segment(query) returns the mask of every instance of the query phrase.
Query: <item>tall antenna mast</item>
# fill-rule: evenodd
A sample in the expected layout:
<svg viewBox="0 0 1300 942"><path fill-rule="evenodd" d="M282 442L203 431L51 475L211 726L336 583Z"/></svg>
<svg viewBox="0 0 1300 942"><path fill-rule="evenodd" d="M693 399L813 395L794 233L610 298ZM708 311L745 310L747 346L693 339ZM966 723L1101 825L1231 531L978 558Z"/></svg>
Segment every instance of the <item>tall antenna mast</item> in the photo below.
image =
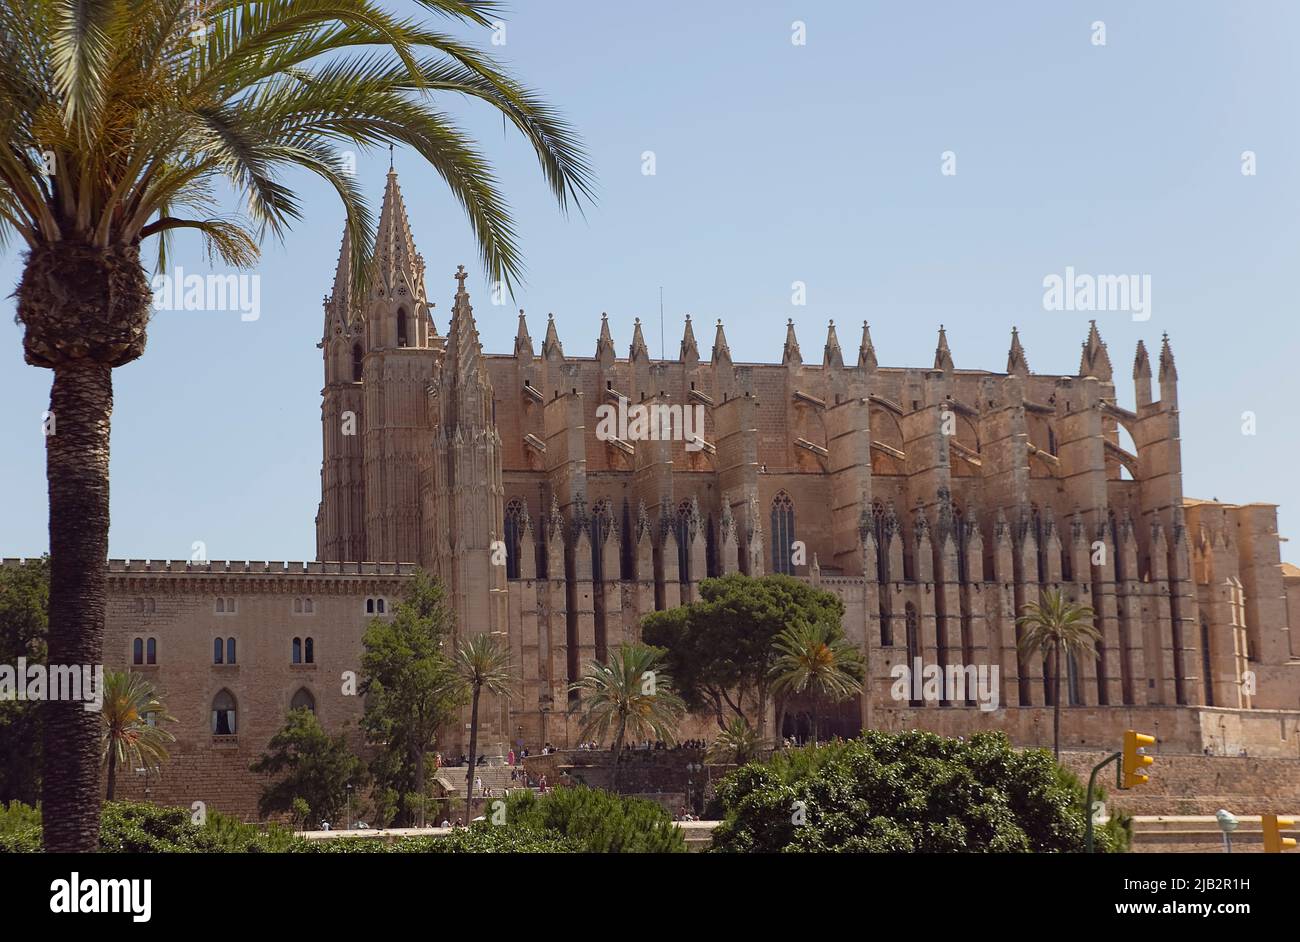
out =
<svg viewBox="0 0 1300 942"><path fill-rule="evenodd" d="M666 358L664 334L663 294L663 289L660 285L659 292L660 322L661 332L661 361Z"/></svg>

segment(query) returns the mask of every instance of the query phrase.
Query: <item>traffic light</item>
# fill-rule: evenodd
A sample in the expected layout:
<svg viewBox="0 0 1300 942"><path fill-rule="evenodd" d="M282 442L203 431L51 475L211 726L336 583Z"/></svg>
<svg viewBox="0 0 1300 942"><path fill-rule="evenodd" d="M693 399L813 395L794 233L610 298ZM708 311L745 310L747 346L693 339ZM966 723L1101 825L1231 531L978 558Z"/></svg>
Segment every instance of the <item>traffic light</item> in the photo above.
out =
<svg viewBox="0 0 1300 942"><path fill-rule="evenodd" d="M1125 734L1122 760L1123 788L1127 789L1148 782L1148 777L1143 770L1154 763L1154 759L1139 750L1156 742L1155 737L1128 730Z"/></svg>
<svg viewBox="0 0 1300 942"><path fill-rule="evenodd" d="M1293 827L1295 823L1293 819L1280 818L1275 814L1266 814L1261 816L1261 821L1263 833L1264 851L1268 853L1279 853L1284 850L1297 847L1297 839L1281 836L1281 829Z"/></svg>

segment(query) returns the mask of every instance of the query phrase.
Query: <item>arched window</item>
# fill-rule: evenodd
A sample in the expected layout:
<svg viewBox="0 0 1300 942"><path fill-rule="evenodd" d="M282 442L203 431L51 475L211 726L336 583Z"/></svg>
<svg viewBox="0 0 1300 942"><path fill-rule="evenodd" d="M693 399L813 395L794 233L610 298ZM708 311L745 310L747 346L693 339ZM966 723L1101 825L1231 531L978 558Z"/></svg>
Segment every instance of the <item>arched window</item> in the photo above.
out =
<svg viewBox="0 0 1300 942"><path fill-rule="evenodd" d="M227 689L222 689L214 698L212 704L212 731L214 735L235 735L237 731L236 714L236 704L233 696Z"/></svg>
<svg viewBox="0 0 1300 942"><path fill-rule="evenodd" d="M236 664L236 641L232 636L226 640L226 664Z"/></svg>
<svg viewBox="0 0 1300 942"><path fill-rule="evenodd" d="M690 501L681 501L676 509L675 526L678 548L678 565L679 579L683 582L691 581L693 577L690 571L690 554L689 549L692 537L691 532L691 515L692 507Z"/></svg>
<svg viewBox="0 0 1300 942"><path fill-rule="evenodd" d="M593 580L597 583L603 582L606 577L604 571L604 544L611 531L612 524L609 500L602 498L593 505L589 520L589 536L591 544Z"/></svg>
<svg viewBox="0 0 1300 942"><path fill-rule="evenodd" d="M133 643L133 664L138 665L143 664L143 639L136 637Z"/></svg>
<svg viewBox="0 0 1300 942"><path fill-rule="evenodd" d="M302 663L302 642L300 637L293 637L291 647L291 663L296 664Z"/></svg>
<svg viewBox="0 0 1300 942"><path fill-rule="evenodd" d="M311 693L305 687L299 689L292 698L290 706L291 710L305 709L315 713L315 700Z"/></svg>
<svg viewBox="0 0 1300 942"><path fill-rule="evenodd" d="M524 536L522 520L525 509L524 502L519 498L511 498L506 505L504 515L504 532L505 536L507 579L520 579L520 564L521 542Z"/></svg>
<svg viewBox="0 0 1300 942"><path fill-rule="evenodd" d="M385 614L385 599L381 598L376 599L376 608L378 614Z"/></svg>
<svg viewBox="0 0 1300 942"><path fill-rule="evenodd" d="M150 637L146 643L146 663L150 665L156 664L157 646L156 638Z"/></svg>
<svg viewBox="0 0 1300 942"><path fill-rule="evenodd" d="M220 614L225 614L225 599L222 597L218 597L216 601L216 612Z"/></svg>
<svg viewBox="0 0 1300 942"><path fill-rule="evenodd" d="M795 540L795 516L793 503L789 495L783 489L773 498L771 510L771 530L773 573L794 575L794 566L792 560L792 545Z"/></svg>
<svg viewBox="0 0 1300 942"><path fill-rule="evenodd" d="M224 639L220 637L214 638L213 651L213 664L222 664L224 661Z"/></svg>
<svg viewBox="0 0 1300 942"><path fill-rule="evenodd" d="M314 640L310 637L305 638L304 651L304 660L306 664L314 664Z"/></svg>
<svg viewBox="0 0 1300 942"><path fill-rule="evenodd" d="M304 614L314 614L314 606L312 598L306 598L304 601Z"/></svg>
<svg viewBox="0 0 1300 942"><path fill-rule="evenodd" d="M399 308L397 315L397 345L400 347L408 347L407 322L407 314L405 308Z"/></svg>
<svg viewBox="0 0 1300 942"><path fill-rule="evenodd" d="M375 598L368 598L366 601L366 614L375 614Z"/></svg>
<svg viewBox="0 0 1300 942"><path fill-rule="evenodd" d="M918 681L914 674L918 667L917 662L920 657L920 647L919 622L915 606L909 602L905 608L907 659L908 677L910 681L909 692L917 689ZM915 706L921 705L921 701L909 698L909 704Z"/></svg>
<svg viewBox="0 0 1300 942"><path fill-rule="evenodd" d="M362 382L362 364L363 354L360 342L353 345L352 354L352 373L353 382Z"/></svg>

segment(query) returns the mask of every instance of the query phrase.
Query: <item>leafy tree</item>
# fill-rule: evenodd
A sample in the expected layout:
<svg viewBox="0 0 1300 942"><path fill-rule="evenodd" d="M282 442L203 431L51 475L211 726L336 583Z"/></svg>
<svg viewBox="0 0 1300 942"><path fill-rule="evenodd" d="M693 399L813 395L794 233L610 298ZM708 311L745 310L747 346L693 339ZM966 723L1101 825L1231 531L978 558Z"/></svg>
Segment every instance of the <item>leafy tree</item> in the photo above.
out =
<svg viewBox="0 0 1300 942"><path fill-rule="evenodd" d="M1091 607L1067 601L1060 589L1043 590L1040 602L1027 602L1016 624L1022 631L1019 647L1023 653L1040 653L1045 661L1051 656L1051 671L1054 678L1053 715L1054 755L1059 761L1060 745L1060 724L1062 693L1062 650L1068 656L1097 658L1096 644L1102 638L1093 626L1095 614Z"/></svg>
<svg viewBox="0 0 1300 942"><path fill-rule="evenodd" d="M509 697L511 690L510 656L508 647L501 643L501 637L480 633L460 644L457 650L456 667L459 677L471 694L471 723L469 745L469 759L466 780L466 814L468 819L472 805L474 776L477 767L478 725L478 711L481 693L485 690L491 694Z"/></svg>
<svg viewBox="0 0 1300 942"><path fill-rule="evenodd" d="M815 743L818 737L819 706L821 702L839 703L861 692L865 673L865 661L860 651L844 637L839 622L821 622L791 626L781 633L773 645L779 656L772 668L772 689L780 696L808 694L812 703L812 738Z"/></svg>
<svg viewBox="0 0 1300 942"><path fill-rule="evenodd" d="M750 763L727 776L717 789L724 820L714 833L713 849L718 852L875 852L879 853L1026 852L1082 852L1085 826L1082 789L1065 776L1046 750L1015 750L1003 733L979 733L966 739L949 739L925 732L890 734L869 730L855 740L776 753L768 763ZM1123 850L1112 829L1098 834L1098 846L1107 851Z"/></svg>
<svg viewBox="0 0 1300 942"><path fill-rule="evenodd" d="M102 739L103 760L107 768L106 799L113 800L115 796L116 775L119 765L126 764L127 769L157 769L168 759L167 744L175 741L175 737L159 724L175 721L157 695L153 683L141 674L124 671L106 671L104 675L104 696L101 714L103 724Z"/></svg>
<svg viewBox="0 0 1300 942"><path fill-rule="evenodd" d="M686 851L684 837L665 810L654 802L583 787L559 788L539 796L530 791L518 790L511 792L506 800L506 826L513 828L537 829L556 833L576 843L582 853L673 853Z"/></svg>
<svg viewBox="0 0 1300 942"><path fill-rule="evenodd" d="M611 788L617 792L623 744L628 731L636 737L649 736L671 743L676 726L685 711L685 704L673 690L671 677L661 667L662 650L642 644L629 644L616 647L606 662L590 661L581 679L569 686L580 695L579 708L583 714L580 737L603 740L613 727L614 762Z"/></svg>
<svg viewBox="0 0 1300 942"><path fill-rule="evenodd" d="M202 4L200 28L190 26L196 7L187 0L128 0L94 3L27 0L0 4L0 120L7 146L0 158L0 246L19 238L27 249L16 295L27 363L53 371L50 409L56 432L47 436L51 568L50 659L59 664L102 664L109 512L109 449L113 370L143 355L152 296L141 258L142 242L157 236L159 270L166 269L169 241L176 231L193 230L226 265L251 267L265 233L281 236L303 213L290 179L304 170L327 181L344 205L358 299L364 297L373 243L372 215L345 163L344 152L401 142L439 174L465 211L489 278L510 285L522 266L512 217L486 157L441 105L448 98L475 100L500 113L533 148L546 182L562 209L591 197L593 176L573 131L555 111L468 44L417 19L395 17L370 0L215 0ZM46 710L44 800L49 822L44 838L50 850L93 851L99 826L98 719L77 704L57 701ZM486 0L419 0L429 12L461 25L488 26L497 7ZM227 213L217 198L230 186L237 210Z"/></svg>
<svg viewBox="0 0 1300 942"><path fill-rule="evenodd" d="M362 725L372 742L383 744L371 767L378 789L398 795L425 794L426 756L436 745L438 729L454 719L467 694L451 659L444 652L454 620L440 584L422 572L416 574L391 619L373 618L363 638L362 682L359 690L366 702Z"/></svg>
<svg viewBox="0 0 1300 942"><path fill-rule="evenodd" d="M827 622L841 624L844 608L838 596L782 574L752 578L736 573L722 577L700 580L700 598L689 605L647 615L642 622L642 640L665 650L665 666L675 679L678 691L691 711L711 711L720 730L726 730L728 711L759 731L760 737L765 739L772 667L778 655L773 644L785 628Z"/></svg>
<svg viewBox="0 0 1300 942"><path fill-rule="evenodd" d="M266 752L249 767L255 773L284 777L263 787L258 806L259 814L263 819L276 812L290 812L300 825L338 818L345 808L349 786L357 789L365 783L365 766L352 752L343 733L330 737L310 708L300 708L289 711L284 726L271 739Z"/></svg>
<svg viewBox="0 0 1300 942"><path fill-rule="evenodd" d="M47 558L26 561L22 566L0 567L0 664L16 665L20 656L30 664L46 664L46 636L48 628L49 590L49 562ZM42 745L42 705L34 702L0 699L0 804L17 801L33 804L39 799L41 785Z"/></svg>

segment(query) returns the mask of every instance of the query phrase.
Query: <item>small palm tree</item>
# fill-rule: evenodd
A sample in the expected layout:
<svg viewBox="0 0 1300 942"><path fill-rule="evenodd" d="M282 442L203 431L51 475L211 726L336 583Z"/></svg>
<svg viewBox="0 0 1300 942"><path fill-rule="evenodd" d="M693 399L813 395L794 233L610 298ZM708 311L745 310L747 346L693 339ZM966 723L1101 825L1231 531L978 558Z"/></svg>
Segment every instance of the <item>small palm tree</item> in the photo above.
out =
<svg viewBox="0 0 1300 942"><path fill-rule="evenodd" d="M735 717L717 736L706 751L706 760L710 763L743 765L757 758L765 744L759 732L740 717Z"/></svg>
<svg viewBox="0 0 1300 942"><path fill-rule="evenodd" d="M618 790L621 751L628 732L636 737L651 736L670 744L674 741L675 728L686 710L683 700L673 691L671 678L661 670L662 650L642 644L626 644L617 646L605 663L590 661L582 679L570 685L570 690L578 692L580 697L579 708L583 715L580 737L603 740L613 727L614 768L611 785L613 792Z"/></svg>
<svg viewBox="0 0 1300 942"><path fill-rule="evenodd" d="M102 736L102 760L107 766L107 800L115 797L116 773L119 765L134 768L156 769L169 758L164 744L175 741L174 736L157 724L175 721L158 698L152 683L138 673L107 671L104 677L104 698L101 713L103 729Z"/></svg>
<svg viewBox="0 0 1300 942"><path fill-rule="evenodd" d="M299 183L310 173L336 192L345 212L357 305L367 294L376 231L347 155L401 143L445 183L464 211L488 277L509 285L523 270L518 233L500 182L482 148L451 118L446 105L464 98L502 115L534 151L544 179L562 210L591 200L593 174L573 129L553 108L468 42L422 18L397 15L373 0L123 0L5 0L0 5L0 245L25 249L16 297L27 363L53 372L49 412L58 425L46 438L51 560L49 664L102 664L109 518L109 452L114 370L142 356L153 305L145 251L157 246L157 270L165 272L171 239L192 232L228 266L250 267L265 235L280 237L305 214ZM96 762L96 719L77 704L55 701L44 714L43 844L48 851L93 851L98 844L100 770ZM455 27L491 28L499 7L493 0L418 0L424 12Z"/></svg>
<svg viewBox="0 0 1300 942"><path fill-rule="evenodd" d="M832 623L824 622L788 627L773 642L778 655L773 667L772 689L780 698L807 693L812 701L812 735L814 744L818 741L819 708L822 700L834 705L862 692L865 675L865 661L861 652L843 636L841 629Z"/></svg>
<svg viewBox="0 0 1300 942"><path fill-rule="evenodd" d="M1093 626L1095 614L1091 607L1067 600L1060 590L1051 589L1043 591L1040 602L1029 602L1023 608L1023 613L1016 623L1022 631L1019 646L1022 653L1040 653L1046 661L1050 652L1054 685L1054 754L1059 761L1060 749L1061 672L1061 654L1063 649L1069 655L1098 657L1095 645L1102 638Z"/></svg>
<svg viewBox="0 0 1300 942"><path fill-rule="evenodd" d="M508 696L511 688L510 656L508 649L499 642L500 633L487 634L481 633L462 643L457 650L455 662L460 678L471 693L471 718L466 793L466 813L468 821L470 813L474 776L477 765L478 712L481 693L485 690L498 696Z"/></svg>

